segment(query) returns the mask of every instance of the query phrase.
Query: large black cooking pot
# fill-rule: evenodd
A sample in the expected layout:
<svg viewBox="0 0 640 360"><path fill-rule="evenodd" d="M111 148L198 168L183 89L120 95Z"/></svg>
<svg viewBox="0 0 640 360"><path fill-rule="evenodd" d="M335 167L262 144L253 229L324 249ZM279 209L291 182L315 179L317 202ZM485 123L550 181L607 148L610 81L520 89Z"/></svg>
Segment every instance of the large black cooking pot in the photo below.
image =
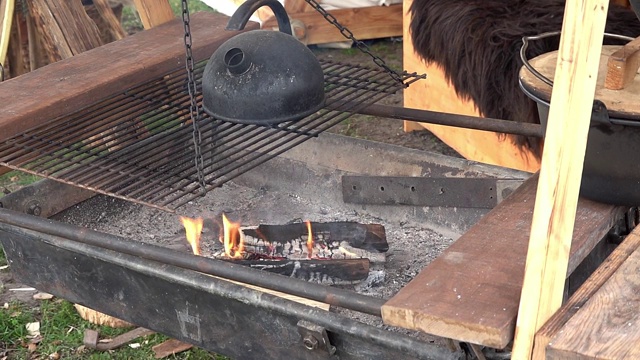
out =
<svg viewBox="0 0 640 360"><path fill-rule="evenodd" d="M617 91L604 89L603 83L606 76L607 57L622 46L604 46L601 58L596 93L588 136L580 194L586 198L606 203L629 206L640 206L640 162L637 157L640 152L640 92L640 76L636 76L635 81L623 90ZM537 103L541 124L545 127L548 115L552 81L558 52L547 53L530 60L526 59L524 55L528 40L557 35L557 33L549 33L535 37L525 38L521 56L524 64L519 77L521 90Z"/></svg>
<svg viewBox="0 0 640 360"><path fill-rule="evenodd" d="M280 31L257 30L239 34L226 41L214 52L205 68L202 81L203 99L203 107L206 113L217 119L238 123L267 125L288 121L298 120L319 110L324 104L324 76L322 68L314 54L303 44L292 36L289 19L283 6L278 0L249 0L241 5L233 15L228 23L227 30L242 30L252 14L260 7L266 5L272 9L278 21Z"/></svg>

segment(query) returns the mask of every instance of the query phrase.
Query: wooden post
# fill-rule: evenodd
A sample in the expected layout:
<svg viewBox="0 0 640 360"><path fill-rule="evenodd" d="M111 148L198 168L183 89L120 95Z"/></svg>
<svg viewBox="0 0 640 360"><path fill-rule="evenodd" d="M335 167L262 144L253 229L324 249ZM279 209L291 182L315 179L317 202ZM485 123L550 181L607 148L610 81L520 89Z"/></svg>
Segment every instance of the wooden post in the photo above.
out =
<svg viewBox="0 0 640 360"><path fill-rule="evenodd" d="M168 0L134 0L134 3L145 29L149 29L167 22L175 18L175 16L169 4Z"/></svg>
<svg viewBox="0 0 640 360"><path fill-rule="evenodd" d="M561 305L581 178L588 131L592 108L609 0L568 0L566 5L548 124L531 230L513 349L513 359L530 359L535 333Z"/></svg>

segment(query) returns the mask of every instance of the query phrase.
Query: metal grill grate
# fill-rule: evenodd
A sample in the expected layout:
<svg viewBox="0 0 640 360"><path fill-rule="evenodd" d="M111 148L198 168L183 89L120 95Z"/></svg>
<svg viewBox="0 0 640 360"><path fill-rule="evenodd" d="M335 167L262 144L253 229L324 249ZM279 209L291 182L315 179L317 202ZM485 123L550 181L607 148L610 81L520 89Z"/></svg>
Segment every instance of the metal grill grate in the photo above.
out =
<svg viewBox="0 0 640 360"><path fill-rule="evenodd" d="M167 211L172 211L201 195L194 162L192 127L189 123L189 98L186 88L186 73L181 69L69 114L24 132L0 144L0 164L16 169ZM309 139L337 124L356 112L404 87L383 71L354 65L321 61L325 76L326 105L324 109L301 120L270 126L233 124L213 119L204 114L199 124L202 134L206 190L210 190ZM421 75L403 73L403 79L406 85L418 80ZM200 83L205 61L196 66L197 79Z"/></svg>

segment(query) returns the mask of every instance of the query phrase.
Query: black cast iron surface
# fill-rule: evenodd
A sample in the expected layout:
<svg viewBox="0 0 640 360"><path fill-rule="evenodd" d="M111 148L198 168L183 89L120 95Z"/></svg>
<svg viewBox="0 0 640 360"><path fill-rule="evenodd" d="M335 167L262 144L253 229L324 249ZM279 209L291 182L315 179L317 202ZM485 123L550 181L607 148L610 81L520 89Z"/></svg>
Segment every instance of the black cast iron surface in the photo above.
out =
<svg viewBox="0 0 640 360"><path fill-rule="evenodd" d="M346 359L461 359L461 354L396 333L385 331L329 312L316 309L238 285L195 271L122 253L6 223L0 221L0 238L16 278L41 290L207 349L235 358L248 359L325 359L331 357L325 348L320 347L310 350L304 347L299 324L312 325L326 330L331 345L336 347L335 358ZM17 214L6 210L0 210L5 215ZM52 221L37 219L42 225Z"/></svg>
<svg viewBox="0 0 640 360"><path fill-rule="evenodd" d="M177 70L159 79L154 79L102 101L24 132L0 144L0 164L9 167L120 198L171 211L200 196L200 189L194 161L193 136L192 127L189 123L189 97L185 87L185 75L183 70ZM313 137L344 120L352 114L404 87L383 71L371 68L323 61L322 66L325 77L326 107L302 120L267 126L234 124L213 119L204 114L199 123L202 135L206 190L211 190ZM419 79L416 74L404 74L405 85ZM196 69L196 78L200 81L205 63L200 63ZM332 103L349 103L349 108L341 107L339 112Z"/></svg>

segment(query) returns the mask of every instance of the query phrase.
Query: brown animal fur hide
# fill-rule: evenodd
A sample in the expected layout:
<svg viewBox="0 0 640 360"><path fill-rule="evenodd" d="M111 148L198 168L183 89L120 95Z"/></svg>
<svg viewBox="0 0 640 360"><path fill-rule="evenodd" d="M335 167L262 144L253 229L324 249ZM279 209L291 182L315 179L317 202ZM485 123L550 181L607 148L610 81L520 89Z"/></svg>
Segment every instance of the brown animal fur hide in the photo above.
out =
<svg viewBox="0 0 640 360"><path fill-rule="evenodd" d="M561 30L565 4L563 0L414 0L410 9L412 20L410 25L411 37L416 53L427 62L435 62L443 67L445 75L461 98L473 100L481 114L487 117L533 123L539 123L536 105L519 89L518 74L521 64L519 54L523 36L537 35L546 32ZM632 11L623 7L612 5L609 9L606 32L635 37L640 36L640 22ZM547 52L558 50L559 36L530 43L527 53L529 59ZM540 157L541 139L515 136L515 143L529 148Z"/></svg>

